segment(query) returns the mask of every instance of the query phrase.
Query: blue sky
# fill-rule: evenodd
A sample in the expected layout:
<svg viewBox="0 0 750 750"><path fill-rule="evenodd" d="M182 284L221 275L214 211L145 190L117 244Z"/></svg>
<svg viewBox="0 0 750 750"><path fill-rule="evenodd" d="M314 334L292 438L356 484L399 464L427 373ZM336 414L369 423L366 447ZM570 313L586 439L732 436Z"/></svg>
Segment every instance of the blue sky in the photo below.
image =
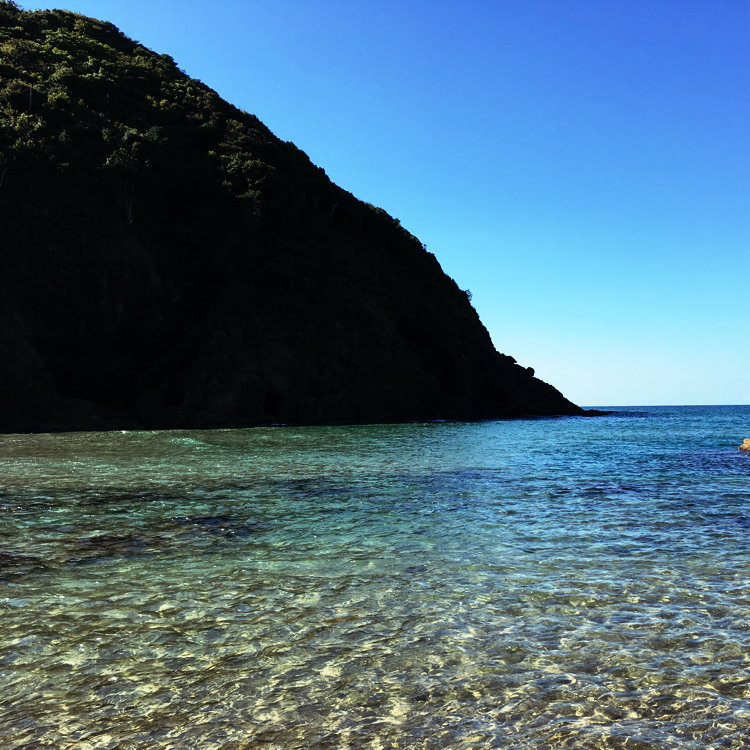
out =
<svg viewBox="0 0 750 750"><path fill-rule="evenodd" d="M293 141L340 186L393 214L437 256L446 272L473 295L473 303L497 346L582 405L750 403L750 1L737 0L276 0L61 0L58 6L108 20L150 48L170 54L187 73L204 81L232 103L257 115L282 139ZM22 2L24 8L55 7Z"/></svg>

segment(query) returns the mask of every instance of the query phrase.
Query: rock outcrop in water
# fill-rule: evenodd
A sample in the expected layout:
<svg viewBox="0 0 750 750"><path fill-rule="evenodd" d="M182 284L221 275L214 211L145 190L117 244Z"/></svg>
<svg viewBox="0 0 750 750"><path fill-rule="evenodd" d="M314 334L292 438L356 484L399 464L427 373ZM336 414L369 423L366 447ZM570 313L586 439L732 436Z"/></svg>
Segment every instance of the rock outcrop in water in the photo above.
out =
<svg viewBox="0 0 750 750"><path fill-rule="evenodd" d="M746 438L743 440L743 444L739 445L739 450L743 451L747 451L750 452L750 438Z"/></svg>
<svg viewBox="0 0 750 750"><path fill-rule="evenodd" d="M0 212L2 267L0 274L0 426L1 430L84 429L133 426L164 427L474 418L583 413L510 357L497 353L468 299L429 252L392 217L339 188L293 144L279 141L257 118L230 105L209 88L181 72L169 56L156 54L124 36L113 25L62 11L25 12L6 0L0 2Z"/></svg>

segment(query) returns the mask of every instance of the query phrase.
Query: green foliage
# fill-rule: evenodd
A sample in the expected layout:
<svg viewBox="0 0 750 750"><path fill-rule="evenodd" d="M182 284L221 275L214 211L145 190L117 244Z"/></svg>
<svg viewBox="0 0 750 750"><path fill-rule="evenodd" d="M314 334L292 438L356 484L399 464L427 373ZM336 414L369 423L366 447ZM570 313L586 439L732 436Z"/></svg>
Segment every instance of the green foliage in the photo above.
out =
<svg viewBox="0 0 750 750"><path fill-rule="evenodd" d="M213 90L182 73L169 55L157 54L121 34L114 25L61 10L26 12L6 0L0 2L0 160L3 177L0 210L7 193L60 174L73 181L70 188L112 198L113 205L120 206L124 183L131 197L125 219L146 230L159 223L164 211L181 211L200 197L209 204L230 199L255 229L260 221L273 223L283 214L290 229L315 217L322 229L354 222L359 227L368 210L400 231L399 222L381 210L365 206L331 184L323 170L311 164L307 156L292 144L279 142L257 118L226 103ZM70 219L59 217L63 230Z"/></svg>
<svg viewBox="0 0 750 750"><path fill-rule="evenodd" d="M45 162L73 162L64 158L70 146L75 148L77 168L90 174L128 171L141 174L154 166L154 153L168 142L171 158L195 160L196 150L207 154L211 144L218 153L245 148L242 160L249 165L257 162L248 133L258 128L257 120L234 110L209 89L181 73L169 55L157 55L120 34L114 26L63 11L23 12L10 2L0 4L0 149L10 177ZM237 164L220 159L214 161L216 186L237 187L240 196L257 187L259 168L258 164L237 180Z"/></svg>
<svg viewBox="0 0 750 750"><path fill-rule="evenodd" d="M182 73L169 55L155 53L120 33L114 25L61 10L26 12L7 0L0 5L0 210L19 224L18 236L29 235L24 226L53 227L55 235L74 236L90 232L92 224L119 218L148 236L164 234L166 224L181 216L200 216L216 208L227 231L277 233L282 219L285 233L305 237L334 230L360 238L368 225L373 242L394 231L411 254L422 251L418 241L401 228L398 220L340 190L293 144L280 142L256 117L223 101L212 89ZM70 201L80 201L74 212L63 201L14 203L24 194L32 197L40 184L52 186L57 178L67 182L59 187ZM197 244L198 238L191 237L187 245Z"/></svg>
<svg viewBox="0 0 750 750"><path fill-rule="evenodd" d="M2 19L2 16L12 17L13 14L21 12L20 6L12 0L0 0L0 19Z"/></svg>

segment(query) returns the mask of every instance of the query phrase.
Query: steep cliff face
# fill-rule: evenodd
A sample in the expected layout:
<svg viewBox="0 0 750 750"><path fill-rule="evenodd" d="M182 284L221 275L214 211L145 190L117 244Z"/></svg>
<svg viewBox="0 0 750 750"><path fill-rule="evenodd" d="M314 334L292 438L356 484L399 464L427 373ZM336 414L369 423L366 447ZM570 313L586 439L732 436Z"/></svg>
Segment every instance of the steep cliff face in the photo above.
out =
<svg viewBox="0 0 750 750"><path fill-rule="evenodd" d="M504 417L526 414L577 414L580 410L509 357L496 352L465 293L443 273L437 260L393 218L338 188L295 145L278 140L258 119L229 105L210 89L179 71L170 57L151 52L105 23L63 11L23 12L7 1L0 6L0 430L237 425L277 422L322 422Z"/></svg>

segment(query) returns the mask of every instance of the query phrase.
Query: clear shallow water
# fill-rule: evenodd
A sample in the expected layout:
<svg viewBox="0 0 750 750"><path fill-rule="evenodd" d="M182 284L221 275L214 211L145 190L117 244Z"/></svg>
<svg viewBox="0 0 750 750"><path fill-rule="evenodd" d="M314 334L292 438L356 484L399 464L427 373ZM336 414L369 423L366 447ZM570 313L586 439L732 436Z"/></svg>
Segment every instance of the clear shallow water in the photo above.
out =
<svg viewBox="0 0 750 750"><path fill-rule="evenodd" d="M750 433L750 407L641 408L602 418L315 428L0 436L0 744L5 748L750 748L750 457L736 448Z"/></svg>

